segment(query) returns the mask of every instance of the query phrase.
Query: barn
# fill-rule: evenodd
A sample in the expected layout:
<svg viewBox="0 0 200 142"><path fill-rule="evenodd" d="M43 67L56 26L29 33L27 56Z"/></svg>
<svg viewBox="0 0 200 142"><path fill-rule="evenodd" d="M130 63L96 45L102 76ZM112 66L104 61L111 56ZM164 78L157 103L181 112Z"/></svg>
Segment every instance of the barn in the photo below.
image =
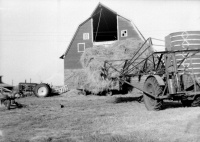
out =
<svg viewBox="0 0 200 142"><path fill-rule="evenodd" d="M95 45L99 45L104 44L105 46L111 44L116 41L119 40L123 40L129 38L136 38L144 40L143 36L134 24L128 19L118 14L114 11L104 5L100 3L99 3L89 18L87 19L79 25L66 51L65 52L60 58L65 60L64 61L65 84L67 84L66 80L69 76L69 70L74 70L81 69L82 67L80 62L80 58L85 49L93 47Z"/></svg>

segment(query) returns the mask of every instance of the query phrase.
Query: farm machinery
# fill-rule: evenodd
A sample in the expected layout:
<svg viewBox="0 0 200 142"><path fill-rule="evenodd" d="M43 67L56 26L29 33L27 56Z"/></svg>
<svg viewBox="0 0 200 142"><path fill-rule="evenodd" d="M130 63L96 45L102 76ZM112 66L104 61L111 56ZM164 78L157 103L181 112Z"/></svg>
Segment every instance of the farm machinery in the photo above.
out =
<svg viewBox="0 0 200 142"><path fill-rule="evenodd" d="M17 98L23 97L34 94L35 96L40 97L46 97L51 96L57 94L61 94L67 91L68 91L68 87L65 85L66 86L57 87L53 87L48 84L44 83L36 84L38 83L29 83L23 82L25 83L19 83L17 87L10 90L4 87L0 87L0 98L1 104L4 104L7 109L10 109L11 105L16 105L17 107L21 105L14 100Z"/></svg>
<svg viewBox="0 0 200 142"><path fill-rule="evenodd" d="M127 60L121 60L120 67L121 68L113 66L114 62L120 62L115 60L109 61L105 61L104 65L104 69L106 72L106 76L109 80L114 78L109 75L113 72L117 72L117 76L113 77L117 80L122 84L126 84L142 91L143 95L144 102L147 110L158 110L162 109L163 100L180 100L183 106L200 106L200 31L187 31L185 32L179 32L173 33L165 37L165 51L156 52L152 50L153 45L152 38L148 38L144 43L135 53L131 59ZM144 54L146 55L144 59Z"/></svg>
<svg viewBox="0 0 200 142"><path fill-rule="evenodd" d="M16 93L20 93L17 95L22 96L28 94L33 94L38 97L47 97L53 94L58 93L56 94L61 94L67 91L68 91L68 87L66 85L64 86L58 87L54 87L48 84L44 83L36 84L38 83L28 83L24 82L26 83L19 83L18 88L18 92Z"/></svg>

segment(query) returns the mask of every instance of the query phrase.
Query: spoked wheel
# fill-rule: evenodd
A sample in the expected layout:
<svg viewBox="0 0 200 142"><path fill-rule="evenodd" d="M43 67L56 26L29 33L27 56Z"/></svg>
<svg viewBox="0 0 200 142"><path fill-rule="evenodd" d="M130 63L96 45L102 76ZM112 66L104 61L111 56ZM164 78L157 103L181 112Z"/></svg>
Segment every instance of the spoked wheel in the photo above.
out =
<svg viewBox="0 0 200 142"><path fill-rule="evenodd" d="M144 84L144 90L150 94L155 97L157 97L161 94L163 90L161 86L159 85L157 81L154 77L151 77L147 79ZM158 100L152 97L145 93L144 94L144 102L147 109L148 110L160 110L162 106L162 101L160 100Z"/></svg>
<svg viewBox="0 0 200 142"><path fill-rule="evenodd" d="M43 84L39 84L35 87L34 92L37 97L47 97L48 96L50 92L50 88L49 85L45 84L41 83Z"/></svg>

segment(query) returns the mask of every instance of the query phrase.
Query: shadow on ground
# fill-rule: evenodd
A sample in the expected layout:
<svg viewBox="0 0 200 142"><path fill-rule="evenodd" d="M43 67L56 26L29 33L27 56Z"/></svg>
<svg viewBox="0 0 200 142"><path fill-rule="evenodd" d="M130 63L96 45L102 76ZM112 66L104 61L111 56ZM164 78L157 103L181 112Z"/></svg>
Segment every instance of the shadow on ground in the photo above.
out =
<svg viewBox="0 0 200 142"><path fill-rule="evenodd" d="M139 96L137 97L116 97L114 101L112 102L115 103L120 103L133 102L137 102L142 103L143 101L143 96ZM163 103L162 110L174 108L178 108L183 107L182 103L177 101L164 101Z"/></svg>
<svg viewBox="0 0 200 142"><path fill-rule="evenodd" d="M182 103L177 101L165 101L163 104L162 109L165 110L165 109L178 108L183 107Z"/></svg>
<svg viewBox="0 0 200 142"><path fill-rule="evenodd" d="M143 102L143 96L140 96L136 97L116 97L114 101L114 103L118 103L131 102Z"/></svg>

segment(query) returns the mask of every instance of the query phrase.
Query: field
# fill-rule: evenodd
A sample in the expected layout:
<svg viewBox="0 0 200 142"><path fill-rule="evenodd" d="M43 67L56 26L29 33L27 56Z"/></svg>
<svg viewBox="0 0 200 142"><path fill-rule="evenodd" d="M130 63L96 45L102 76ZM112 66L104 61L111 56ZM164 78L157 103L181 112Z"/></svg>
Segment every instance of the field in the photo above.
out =
<svg viewBox="0 0 200 142"><path fill-rule="evenodd" d="M33 96L22 98L16 100L24 106L20 108L14 108L10 110L6 110L2 105L0 108L0 141L5 142L155 142L159 141L164 142L185 142L200 141L200 108L184 107L178 102L165 102L165 106L164 110L158 111L147 111L143 103L139 103L137 100L141 93L135 90L131 93L133 94L109 96L94 96L90 95L88 96L78 95L76 91L71 91L62 95L58 96L43 98L38 98Z"/></svg>

